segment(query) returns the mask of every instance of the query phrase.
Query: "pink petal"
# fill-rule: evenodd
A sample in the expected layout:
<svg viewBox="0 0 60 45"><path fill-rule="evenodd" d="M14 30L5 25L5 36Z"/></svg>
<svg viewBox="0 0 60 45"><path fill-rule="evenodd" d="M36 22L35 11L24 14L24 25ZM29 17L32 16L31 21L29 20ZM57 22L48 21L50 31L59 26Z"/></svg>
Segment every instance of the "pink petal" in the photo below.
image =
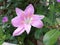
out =
<svg viewBox="0 0 60 45"><path fill-rule="evenodd" d="M11 20L11 22L14 27L18 27L22 25L21 23L22 21L19 16L16 17Z"/></svg>
<svg viewBox="0 0 60 45"><path fill-rule="evenodd" d="M19 27L13 32L13 36L17 36L20 35L25 31L23 27Z"/></svg>
<svg viewBox="0 0 60 45"><path fill-rule="evenodd" d="M57 2L60 2L60 0L57 0Z"/></svg>
<svg viewBox="0 0 60 45"><path fill-rule="evenodd" d="M31 27L31 25L27 24L25 24L25 29L27 33L28 34L29 34Z"/></svg>
<svg viewBox="0 0 60 45"><path fill-rule="evenodd" d="M44 18L46 16L42 15L39 15L35 14L34 16L33 14L33 19L40 20Z"/></svg>
<svg viewBox="0 0 60 45"><path fill-rule="evenodd" d="M16 10L16 14L19 16L23 15L24 12L22 12L24 11L18 8L14 9Z"/></svg>
<svg viewBox="0 0 60 45"><path fill-rule="evenodd" d="M26 15L33 14L34 14L34 8L32 4L30 4L26 7L25 11Z"/></svg>
<svg viewBox="0 0 60 45"><path fill-rule="evenodd" d="M43 26L43 22L40 20L33 20L31 24L33 26L38 28L42 28Z"/></svg>

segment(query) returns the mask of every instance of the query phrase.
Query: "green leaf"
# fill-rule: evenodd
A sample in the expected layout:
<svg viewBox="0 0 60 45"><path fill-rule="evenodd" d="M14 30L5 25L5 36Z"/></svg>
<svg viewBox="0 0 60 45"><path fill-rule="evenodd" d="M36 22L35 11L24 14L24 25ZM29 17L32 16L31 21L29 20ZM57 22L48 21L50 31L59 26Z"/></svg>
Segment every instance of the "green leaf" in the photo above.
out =
<svg viewBox="0 0 60 45"><path fill-rule="evenodd" d="M3 45L1 44L5 41L0 40L0 45Z"/></svg>
<svg viewBox="0 0 60 45"><path fill-rule="evenodd" d="M50 19L47 17L46 17L43 19L45 24L46 22L51 25L52 25L52 23L51 19Z"/></svg>
<svg viewBox="0 0 60 45"><path fill-rule="evenodd" d="M0 2L3 2L5 0L0 0Z"/></svg>
<svg viewBox="0 0 60 45"><path fill-rule="evenodd" d="M28 45L34 45L34 43L29 40L28 41Z"/></svg>
<svg viewBox="0 0 60 45"><path fill-rule="evenodd" d="M55 44L60 34L60 32L58 30L54 29L55 30L50 30L50 31L46 33L43 39L43 41L44 45L54 45L54 42Z"/></svg>
<svg viewBox="0 0 60 45"><path fill-rule="evenodd" d="M1 25L0 27L0 45L2 45L2 44L4 41L6 37L7 36L3 34L3 31Z"/></svg>
<svg viewBox="0 0 60 45"><path fill-rule="evenodd" d="M60 24L60 18L56 18L57 23Z"/></svg>
<svg viewBox="0 0 60 45"><path fill-rule="evenodd" d="M35 35L34 35L36 39L40 39L40 37L42 34L42 30L38 29L37 31L36 29Z"/></svg>

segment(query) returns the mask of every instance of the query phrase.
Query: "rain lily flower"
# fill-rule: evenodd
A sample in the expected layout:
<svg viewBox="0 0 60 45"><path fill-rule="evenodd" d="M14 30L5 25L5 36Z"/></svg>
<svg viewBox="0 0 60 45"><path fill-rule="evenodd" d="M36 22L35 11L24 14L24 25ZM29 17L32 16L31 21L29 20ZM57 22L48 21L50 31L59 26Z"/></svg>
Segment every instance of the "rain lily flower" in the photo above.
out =
<svg viewBox="0 0 60 45"><path fill-rule="evenodd" d="M17 36L22 34L22 33L26 31L28 35L31 29L31 26L33 26L37 28L42 28L43 26L43 22L41 20L45 17L42 15L34 14L34 8L32 4L29 4L24 11L18 8L16 8L16 12L17 16L11 20L12 25L15 27L17 27L17 29L13 32L13 36Z"/></svg>
<svg viewBox="0 0 60 45"><path fill-rule="evenodd" d="M60 2L60 0L57 0L57 2Z"/></svg>
<svg viewBox="0 0 60 45"><path fill-rule="evenodd" d="M8 17L6 16L5 15L2 19L2 23L8 22Z"/></svg>

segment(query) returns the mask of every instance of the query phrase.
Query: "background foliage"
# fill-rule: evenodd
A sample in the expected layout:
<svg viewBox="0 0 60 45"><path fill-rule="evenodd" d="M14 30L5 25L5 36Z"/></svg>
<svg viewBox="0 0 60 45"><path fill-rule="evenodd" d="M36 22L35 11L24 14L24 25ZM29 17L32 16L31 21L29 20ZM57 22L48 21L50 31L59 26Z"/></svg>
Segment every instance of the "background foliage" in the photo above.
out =
<svg viewBox="0 0 60 45"><path fill-rule="evenodd" d="M6 41L6 42L15 43L21 45L37 45L37 40L39 40L42 35L43 37L43 44L46 45L58 45L57 42L57 40L60 34L60 3L55 0L0 0L0 45L2 45L2 43ZM23 11L27 5L30 5L28 4L33 4L34 8L35 8L35 12L36 14L45 15L45 18L43 19L44 25L45 26L41 29L39 29L32 27L30 34L28 35L24 32L23 34L17 37L13 37L12 34L15 28L11 25L11 19L16 16L15 8L17 7L22 9ZM8 16L8 20L9 20L7 23L3 24L2 21L2 17L5 17L3 16Z"/></svg>

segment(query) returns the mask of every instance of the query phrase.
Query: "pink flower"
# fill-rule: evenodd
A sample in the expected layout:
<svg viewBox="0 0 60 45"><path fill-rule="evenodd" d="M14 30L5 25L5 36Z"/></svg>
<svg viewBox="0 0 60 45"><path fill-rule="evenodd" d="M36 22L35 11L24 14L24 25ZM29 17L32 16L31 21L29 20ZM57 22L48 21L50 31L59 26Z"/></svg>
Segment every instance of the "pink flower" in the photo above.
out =
<svg viewBox="0 0 60 45"><path fill-rule="evenodd" d="M2 19L2 23L8 22L8 17L6 16L5 15Z"/></svg>
<svg viewBox="0 0 60 45"><path fill-rule="evenodd" d="M13 36L16 36L21 35L24 31L28 32L26 33L29 34L31 27L32 26L39 28L42 28L43 26L43 22L41 20L45 17L42 15L34 14L34 8L32 4L29 5L29 7L28 5L24 11L18 8L16 8L16 12L17 16L16 17L11 20L13 21L11 21L13 26L18 28L13 32Z"/></svg>
<svg viewBox="0 0 60 45"><path fill-rule="evenodd" d="M57 0L57 2L60 2L60 0Z"/></svg>

